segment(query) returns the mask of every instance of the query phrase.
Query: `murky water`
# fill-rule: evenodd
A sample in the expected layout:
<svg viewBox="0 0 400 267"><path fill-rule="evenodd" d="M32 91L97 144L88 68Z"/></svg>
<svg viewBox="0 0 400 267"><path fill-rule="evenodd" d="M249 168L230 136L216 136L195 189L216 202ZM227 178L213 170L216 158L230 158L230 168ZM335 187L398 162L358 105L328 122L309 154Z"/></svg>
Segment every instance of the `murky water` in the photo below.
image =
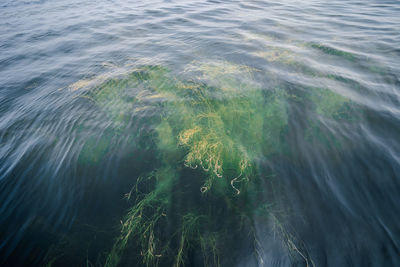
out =
<svg viewBox="0 0 400 267"><path fill-rule="evenodd" d="M400 266L400 260L400 3L396 1L144 1L81 1L67 0L45 1L5 1L0 4L0 266L273 266Z"/></svg>

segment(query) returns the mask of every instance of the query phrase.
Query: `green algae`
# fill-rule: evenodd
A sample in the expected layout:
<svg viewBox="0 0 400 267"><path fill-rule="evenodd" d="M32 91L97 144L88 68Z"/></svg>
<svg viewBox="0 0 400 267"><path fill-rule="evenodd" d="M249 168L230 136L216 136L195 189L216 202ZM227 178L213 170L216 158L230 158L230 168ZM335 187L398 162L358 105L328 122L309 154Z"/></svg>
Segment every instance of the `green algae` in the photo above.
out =
<svg viewBox="0 0 400 267"><path fill-rule="evenodd" d="M156 171L144 180L149 180L154 179L156 184L153 191L145 192L141 192L139 186L143 181L139 179L134 192L131 191L126 198L130 199L134 193L135 197L134 205L130 208L122 225L121 233L107 259L106 266L115 266L120 262L120 258L127 246L128 242L131 238L135 238L140 245L140 255L142 256L143 262L146 266L152 266L157 265L158 260L165 252L168 247L168 244L161 246L157 234L157 228L166 215L171 196L171 191L173 184L176 180L176 175L173 169L165 168Z"/></svg>
<svg viewBox="0 0 400 267"><path fill-rule="evenodd" d="M339 57L346 59L359 67L362 63L362 59L351 53L334 48L327 45L310 42L304 42L293 40L286 41L284 46L278 40L268 38L268 36L250 36L250 39L265 41L265 49L252 53L272 64L282 67L290 73L300 78L315 79L319 81L321 87L303 86L299 85L297 89L283 90L284 97L289 101L301 103L303 109L311 111L306 115L307 124L304 128L304 140L321 146L321 148L327 151L332 151L338 148L342 149L346 146L342 137L335 132L334 126L336 122L347 123L354 123L359 117L359 110L356 109L355 104L348 98L336 92L336 87L348 87L360 92L365 91L362 85L353 79L341 76L335 73L325 72L304 63L306 60L303 55L309 53L315 53L315 50L328 56ZM330 86L322 87L327 81Z"/></svg>
<svg viewBox="0 0 400 267"><path fill-rule="evenodd" d="M195 211L198 207L194 206L183 210L178 210L172 216L168 210L172 204L170 198L180 198L179 185L182 181L181 168L194 169L203 180L198 194L208 192L215 185L211 193L222 196L223 203L230 207L234 206L234 196L240 194L242 189L241 184L255 179L257 158L279 152L279 145L282 141L281 135L288 121L285 98L277 90L266 92L254 82L250 70L244 66L217 62L217 64L201 64L189 66L185 71L198 73L197 79L190 81L179 80L172 76L166 68L147 65L128 77L153 94L140 98L136 98L137 103L153 98L160 99L157 103L162 105L162 111L158 125L154 127L155 133L155 147L161 167L152 173L146 180L152 187L147 194L142 194L137 189L131 194L137 196L122 225L121 235L117 240L107 260L107 266L115 266L120 263L126 249L130 248L129 240L136 240L144 264L148 266L158 265L166 256L176 266L184 266L189 250L196 245L202 248L205 264L215 266L219 265L219 252L216 232L205 231L202 225L211 223L211 228L216 228L216 223L210 213ZM160 230L168 225L168 220L176 221L176 230L167 238ZM102 100L102 95L98 93L99 99L94 100L101 106L108 106ZM174 242L174 252L170 251L170 242ZM107 84L104 93L109 93ZM143 178L137 182L143 184ZM113 116L117 121L119 117Z"/></svg>
<svg viewBox="0 0 400 267"><path fill-rule="evenodd" d="M127 95L126 89L137 85L131 82L131 79L124 79L122 80L112 79L107 81L101 85L101 89L94 90L89 93L87 97L95 101L97 105L102 107L103 112L107 115L110 120L113 121L116 127L121 127L127 124L128 116L126 116L133 106L134 102L134 98Z"/></svg>
<svg viewBox="0 0 400 267"><path fill-rule="evenodd" d="M100 138L94 137L89 137L84 144L81 151L79 155L79 162L82 164L87 165L91 165L93 166L99 163L106 155L110 148L111 143L109 139L107 137L101 136Z"/></svg>
<svg viewBox="0 0 400 267"><path fill-rule="evenodd" d="M122 257L132 248L132 244L128 244L130 240L135 240L136 246L135 248L139 250L143 265L148 266L156 266L168 259L169 264L173 266L184 266L187 259L187 252L195 246L199 246L206 253L213 253L213 259L205 258L205 262L216 263L218 257L217 252L215 235L211 234L204 234L204 226L213 222L211 218L204 214L198 214L198 211L187 211L183 210L175 211L170 208L173 200L174 190L178 189L177 184L179 180L179 174L175 170L165 167L155 171L148 177L139 179L133 191L127 195L128 200L135 195L134 203L122 223L121 233L107 259L105 266L116 266L123 261ZM168 233L166 230L171 221L174 221L174 229ZM149 187L149 181L151 181L150 189L145 192L141 191L141 187ZM170 249L173 244L177 249Z"/></svg>
<svg viewBox="0 0 400 267"><path fill-rule="evenodd" d="M357 57L353 54L349 52L334 48L330 46L322 44L314 43L307 43L307 46L318 50L326 54L343 58L350 61L354 61L356 58Z"/></svg>
<svg viewBox="0 0 400 267"><path fill-rule="evenodd" d="M103 112L111 123L116 134L128 131L131 118L150 108L157 108L158 112L146 122L152 126L151 142L144 147L154 153L155 170L137 179L136 185L126 198L132 205L121 224L121 232L107 258L106 266L116 266L126 264L132 253L135 260L140 259L143 265L150 266L164 265L183 266L189 261L189 256L195 248L200 248L205 266L220 266L224 249L223 240L233 233L239 234L244 228L251 232L253 217L262 215L269 216L270 212L264 208L268 203L262 202L264 192L260 189L266 177L259 176L259 160L278 156L283 153L290 116L288 106L291 101L309 103L315 115L335 120L341 119L347 112L346 108L352 104L348 99L327 89L313 88L294 93L282 88L264 89L255 79L253 75L257 70L244 66L221 61L211 62L194 62L185 67L184 79L174 76L167 68L157 65L138 66L129 74L108 80L84 94ZM98 162L108 147L101 141L88 141L81 155L83 161ZM319 120L314 119L308 125L306 137L316 141L323 135ZM227 211L227 218L221 222L216 220L220 207ZM288 247L296 248L294 244L287 241ZM196 202L190 199L196 195ZM174 230L167 230L173 224ZM231 226L236 220L238 225ZM175 203L185 203L180 206ZM255 245L255 255L258 249Z"/></svg>
<svg viewBox="0 0 400 267"><path fill-rule="evenodd" d="M350 104L350 100L343 96L328 89L320 88L312 88L310 94L310 98L312 102L315 106L315 112L320 115L325 116L332 118L340 119L346 112L345 108Z"/></svg>

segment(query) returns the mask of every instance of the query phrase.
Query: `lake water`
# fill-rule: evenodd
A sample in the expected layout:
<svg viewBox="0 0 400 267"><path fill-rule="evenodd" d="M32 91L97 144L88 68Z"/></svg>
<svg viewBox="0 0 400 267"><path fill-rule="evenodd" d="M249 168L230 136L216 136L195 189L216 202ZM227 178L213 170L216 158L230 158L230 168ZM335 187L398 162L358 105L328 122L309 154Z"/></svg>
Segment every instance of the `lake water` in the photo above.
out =
<svg viewBox="0 0 400 267"><path fill-rule="evenodd" d="M356 0L202 1L40 0L3 0L0 4L0 266L262 266L400 266L400 1Z"/></svg>

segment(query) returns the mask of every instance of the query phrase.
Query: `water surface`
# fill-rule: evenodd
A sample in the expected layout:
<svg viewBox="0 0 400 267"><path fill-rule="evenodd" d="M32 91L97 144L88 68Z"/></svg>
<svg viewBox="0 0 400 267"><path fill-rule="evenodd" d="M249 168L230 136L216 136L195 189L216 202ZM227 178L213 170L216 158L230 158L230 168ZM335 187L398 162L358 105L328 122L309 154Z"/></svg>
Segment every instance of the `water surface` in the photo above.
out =
<svg viewBox="0 0 400 267"><path fill-rule="evenodd" d="M220 247L219 263L224 266L398 266L400 262L400 197L400 5L398 1L298 1L294 0L280 1L78 1L70 0L42 1L5 1L0 4L0 264L7 266L33 266L51 263L56 266L104 265L118 235L126 212L132 204L123 199L140 177L160 168L165 158L161 154L171 149L158 142L162 118L167 118L173 132L183 126L172 121L181 118L177 104L196 100L192 96L169 91L150 91L170 83L194 84L214 102L218 115L224 105L230 113L236 104L248 117L242 124L234 133L225 133L230 138L242 131L246 138L232 139L245 146L261 184L261 191L272 215L266 220L251 216L256 245L245 231L235 229ZM195 208L208 206L199 190L204 187L204 171L193 170L177 160L184 186L189 184L187 204L174 202L175 211L193 204ZM129 74L149 71L149 67L168 72L157 87L137 79L126 85ZM195 253L196 248L187 251L186 266L203 266L203 255ZM225 212L214 218L235 225L240 219ZM133 256L125 258L119 265L143 265ZM261 111L264 129L251 124ZM233 186L227 194L231 197L237 192ZM250 130L260 135L247 135L246 126ZM266 145L267 135L276 138ZM188 184L185 177L192 177L194 181ZM183 104L192 113L191 104ZM175 96L158 95L167 92Z"/></svg>

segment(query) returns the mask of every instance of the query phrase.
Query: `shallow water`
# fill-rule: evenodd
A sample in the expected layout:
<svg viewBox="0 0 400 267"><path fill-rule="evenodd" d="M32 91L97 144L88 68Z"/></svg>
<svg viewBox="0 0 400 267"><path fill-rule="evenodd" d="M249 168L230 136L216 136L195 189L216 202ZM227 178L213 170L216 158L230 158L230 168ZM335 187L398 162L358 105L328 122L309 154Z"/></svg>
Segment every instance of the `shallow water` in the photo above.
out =
<svg viewBox="0 0 400 267"><path fill-rule="evenodd" d="M256 184L274 219L265 220L250 215L256 246L246 230L240 231L237 220L222 203L214 219L232 226L232 235L221 247L219 263L225 266L400 266L400 142L400 5L398 1L228 1L79 1L67 0L45 1L4 1L0 4L0 266L32 266L52 263L57 266L103 265L119 233L126 212L131 205L123 197L129 193L139 177L158 169L163 163L179 164L183 198L174 201L171 210L198 209L218 201L205 201L200 189L208 184L203 180L205 171L191 169L190 163L202 163L202 157L185 165L182 159L176 161L168 140L157 140L169 130L160 124L163 117L181 136L188 127L179 120L197 112L190 103L198 99L172 90L150 91L180 80L187 86L192 82L213 104L213 110L226 121L230 118L233 126L223 136L239 146L232 151L253 161L255 175L263 182ZM127 86L123 81L147 66L160 66L169 73L154 87L138 79ZM186 266L203 266L203 255L196 253L196 248L187 251ZM124 256L119 265L143 265L137 258ZM181 150L191 151L191 143L182 142ZM236 193L234 185L227 193L231 198ZM255 117L265 124L260 129ZM243 129L235 127L239 120ZM117 84L106 85L111 79ZM160 265L169 265L161 260Z"/></svg>

